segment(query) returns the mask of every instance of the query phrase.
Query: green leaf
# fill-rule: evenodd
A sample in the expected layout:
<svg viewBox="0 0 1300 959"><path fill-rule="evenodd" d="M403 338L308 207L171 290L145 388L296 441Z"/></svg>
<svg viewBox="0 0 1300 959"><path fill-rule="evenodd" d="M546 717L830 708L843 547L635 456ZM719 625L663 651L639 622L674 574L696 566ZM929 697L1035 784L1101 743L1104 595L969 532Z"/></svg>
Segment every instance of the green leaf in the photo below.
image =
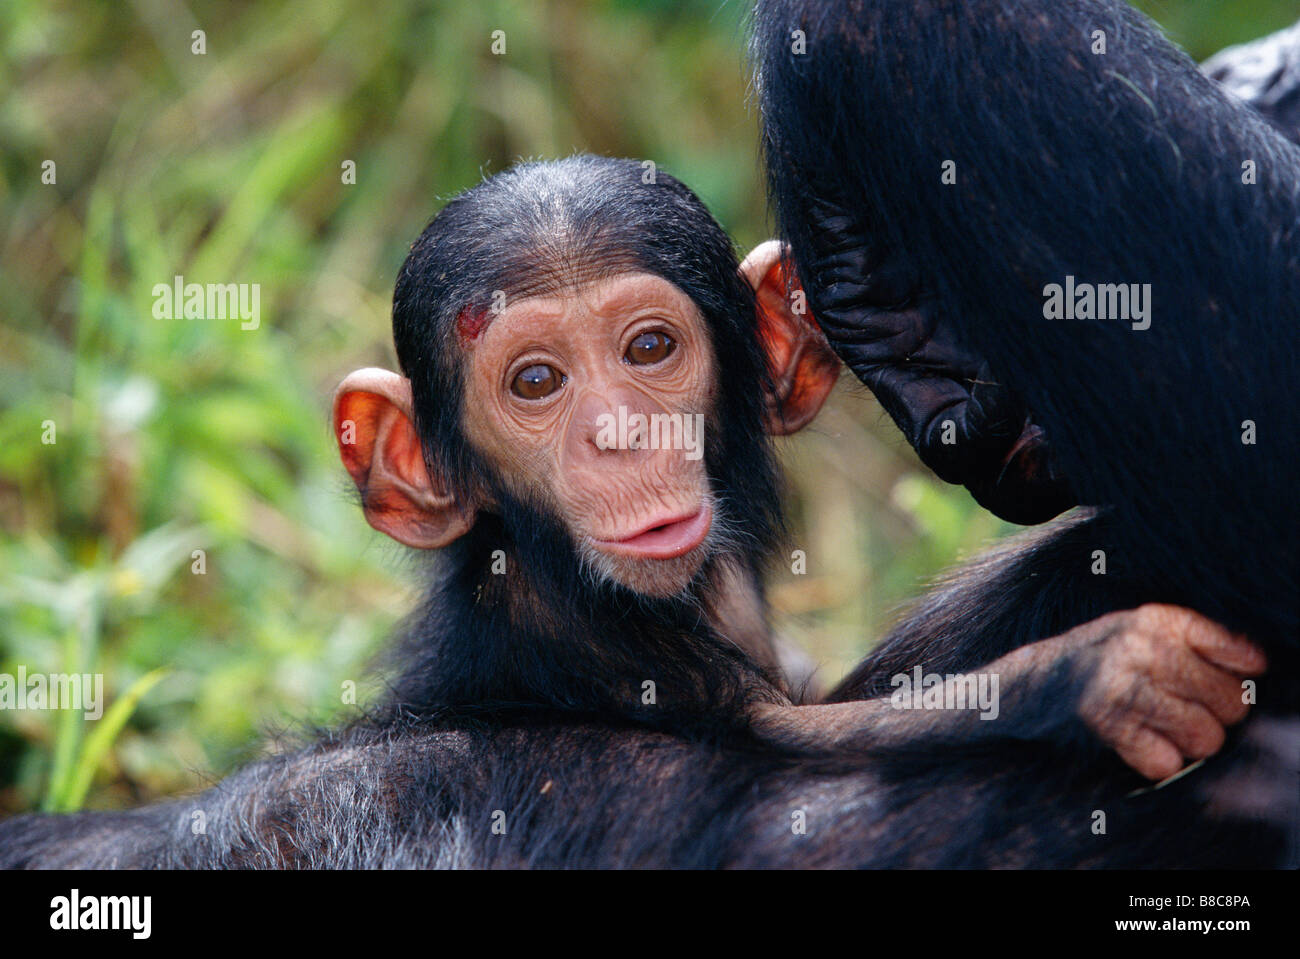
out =
<svg viewBox="0 0 1300 959"><path fill-rule="evenodd" d="M61 795L56 797L56 812L71 812L80 808L89 790L96 771L143 696L171 671L164 667L152 671L142 676L111 706L86 739L72 775Z"/></svg>

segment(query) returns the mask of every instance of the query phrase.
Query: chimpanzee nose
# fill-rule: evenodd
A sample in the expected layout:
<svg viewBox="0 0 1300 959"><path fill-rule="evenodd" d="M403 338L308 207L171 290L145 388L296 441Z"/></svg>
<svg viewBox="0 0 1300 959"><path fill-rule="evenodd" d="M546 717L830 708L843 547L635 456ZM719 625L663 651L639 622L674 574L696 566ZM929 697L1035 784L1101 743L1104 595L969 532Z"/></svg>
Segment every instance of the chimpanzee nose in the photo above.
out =
<svg viewBox="0 0 1300 959"><path fill-rule="evenodd" d="M662 408L638 391L627 389L587 389L577 400L565 441L566 450L573 456L582 460L626 463L629 457L640 459L652 455L648 426L654 413L663 412Z"/></svg>

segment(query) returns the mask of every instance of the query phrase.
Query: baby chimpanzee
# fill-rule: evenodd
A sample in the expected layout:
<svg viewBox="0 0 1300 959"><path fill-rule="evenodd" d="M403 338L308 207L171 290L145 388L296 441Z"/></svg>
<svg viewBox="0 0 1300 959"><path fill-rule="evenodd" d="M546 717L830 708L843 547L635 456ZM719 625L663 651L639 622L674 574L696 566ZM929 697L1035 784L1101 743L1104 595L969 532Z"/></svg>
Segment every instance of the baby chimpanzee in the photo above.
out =
<svg viewBox="0 0 1300 959"><path fill-rule="evenodd" d="M990 662L984 671L1001 678L1001 721L973 722L973 710L897 711L888 700L797 706L777 672L760 583L761 567L781 536L779 483L767 437L795 432L816 416L840 369L812 319L795 310L779 244L763 243L738 267L730 241L695 195L677 180L635 162L578 155L562 162L524 163L452 199L415 242L397 281L392 324L403 375L373 368L352 373L337 391L334 420L342 455L373 526L411 547L447 550L446 570L406 639L394 696L407 711L472 706L484 712L530 706L625 718L689 735L739 733L794 751L833 751L941 731L972 737L1016 728L1015 704L1060 694L1086 726L1143 775L1160 779L1219 748L1227 725L1245 716L1240 680L1263 669L1257 649L1190 611L1158 605L1111 615Z"/></svg>

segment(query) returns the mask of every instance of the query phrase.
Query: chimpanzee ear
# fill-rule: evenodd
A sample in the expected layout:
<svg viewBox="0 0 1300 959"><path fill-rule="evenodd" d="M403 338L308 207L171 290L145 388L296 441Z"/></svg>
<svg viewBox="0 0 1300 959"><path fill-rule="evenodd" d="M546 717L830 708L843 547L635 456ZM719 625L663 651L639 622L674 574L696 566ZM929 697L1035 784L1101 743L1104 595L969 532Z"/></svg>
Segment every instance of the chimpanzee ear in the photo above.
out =
<svg viewBox="0 0 1300 959"><path fill-rule="evenodd" d="M758 327L774 388L767 401L766 429L772 435L788 435L801 429L815 418L840 375L841 365L804 303L803 291L786 264L784 244L770 239L756 247L741 264L740 271L755 290Z"/></svg>
<svg viewBox="0 0 1300 959"><path fill-rule="evenodd" d="M366 517L371 526L408 546L425 549L441 548L463 535L473 526L474 511L462 509L440 479L430 475L411 415L411 393L409 381L395 372L369 367L349 374L335 391L332 422L343 462L361 493Z"/></svg>

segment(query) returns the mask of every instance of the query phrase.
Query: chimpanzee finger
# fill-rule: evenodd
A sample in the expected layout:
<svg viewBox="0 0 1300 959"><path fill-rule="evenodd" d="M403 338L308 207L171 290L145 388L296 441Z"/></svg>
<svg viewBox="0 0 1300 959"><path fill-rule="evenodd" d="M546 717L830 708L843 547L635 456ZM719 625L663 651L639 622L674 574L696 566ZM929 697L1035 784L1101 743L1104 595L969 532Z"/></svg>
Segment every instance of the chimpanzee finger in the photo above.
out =
<svg viewBox="0 0 1300 959"><path fill-rule="evenodd" d="M1202 658L1240 676L1258 676L1267 669L1267 659L1263 651L1243 635L1232 633L1210 621L1205 620L1213 629L1192 628L1187 635L1189 644Z"/></svg>
<svg viewBox="0 0 1300 959"><path fill-rule="evenodd" d="M1161 645L1166 647L1170 640L1176 640L1196 651L1200 657L1220 667L1242 675L1258 675L1267 665L1262 651L1243 637L1234 634L1219 624L1189 609L1162 603L1148 603L1136 609L1135 626L1139 631L1161 639Z"/></svg>
<svg viewBox="0 0 1300 959"><path fill-rule="evenodd" d="M1184 758L1201 759L1213 754L1221 748L1226 738L1225 728L1205 706L1170 695L1161 695L1157 701L1155 711L1142 719L1146 728L1155 732L1176 746Z"/></svg>
<svg viewBox="0 0 1300 959"><path fill-rule="evenodd" d="M1210 710L1219 721L1231 725L1244 719L1249 707L1242 701L1242 681L1240 677L1208 662L1187 647L1176 647L1163 650L1151 676L1152 684L1167 693L1184 700L1198 703Z"/></svg>
<svg viewBox="0 0 1300 959"><path fill-rule="evenodd" d="M1156 781L1167 779L1183 768L1184 762L1179 748L1160 734L1147 727L1136 727L1123 742L1114 744L1116 752L1123 761L1146 778Z"/></svg>

